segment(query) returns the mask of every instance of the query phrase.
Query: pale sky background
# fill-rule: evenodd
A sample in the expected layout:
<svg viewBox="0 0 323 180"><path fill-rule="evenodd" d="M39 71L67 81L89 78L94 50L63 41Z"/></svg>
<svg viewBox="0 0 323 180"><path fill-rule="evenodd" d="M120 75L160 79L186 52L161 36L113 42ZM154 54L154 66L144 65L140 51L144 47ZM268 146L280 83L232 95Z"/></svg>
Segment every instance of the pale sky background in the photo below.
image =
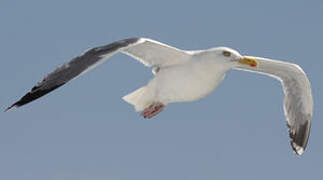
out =
<svg viewBox="0 0 323 180"><path fill-rule="evenodd" d="M21 108L5 113L0 113L0 179L7 180L152 180L166 180L260 179L264 180L281 179L309 179L313 180L322 178L323 153L322 77L323 57L323 0L298 1L294 0L288 1L245 1L177 1L171 0L147 1L69 1L65 0L45 1L34 1L0 0L0 80L1 84L0 103L1 109L6 108L32 88L45 74L89 48L129 37L148 37L182 49L201 49L219 46L227 46L236 49L242 54L275 58L299 64L307 74L312 84L314 100L314 112L311 134L307 150L301 157L294 154L289 144L289 139L282 107L283 94L279 82L269 77L238 71L230 71L219 88L205 99L192 103L170 104L161 114L150 120L145 120L129 105L122 100L122 96L147 83L152 76L151 70L125 55L116 55L103 65L40 99Z"/></svg>

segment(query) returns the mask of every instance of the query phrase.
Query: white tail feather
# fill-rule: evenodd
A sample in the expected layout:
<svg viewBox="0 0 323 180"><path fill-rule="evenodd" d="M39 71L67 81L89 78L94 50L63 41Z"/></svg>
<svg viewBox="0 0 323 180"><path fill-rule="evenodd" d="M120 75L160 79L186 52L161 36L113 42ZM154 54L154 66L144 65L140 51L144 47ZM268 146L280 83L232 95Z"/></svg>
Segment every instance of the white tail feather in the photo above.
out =
<svg viewBox="0 0 323 180"><path fill-rule="evenodd" d="M140 88L135 91L124 96L123 99L124 100L128 103L133 105L134 106L136 111L141 111L148 105L147 96L146 98L147 92L145 95L146 90L146 86Z"/></svg>

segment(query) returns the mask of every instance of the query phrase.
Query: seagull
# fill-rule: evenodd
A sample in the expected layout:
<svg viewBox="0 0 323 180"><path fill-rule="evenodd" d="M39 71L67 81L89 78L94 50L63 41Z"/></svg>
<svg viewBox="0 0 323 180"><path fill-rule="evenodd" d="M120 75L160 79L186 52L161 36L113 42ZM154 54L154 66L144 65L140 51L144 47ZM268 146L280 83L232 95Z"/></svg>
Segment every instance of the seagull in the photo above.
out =
<svg viewBox="0 0 323 180"><path fill-rule="evenodd" d="M25 95L21 99L10 106L5 111L15 107L19 107L37 99L91 70L104 62L114 55L120 52L129 56L137 60L146 66L151 67L154 75L153 79L146 85L123 97L125 101L134 106L136 111L141 111L141 115L145 118L151 118L162 111L168 104L178 102L186 102L195 101L205 97L217 88L224 78L226 73L232 69L254 72L267 75L279 80L282 85L284 93L284 112L289 130L290 143L296 154L301 155L306 148L310 132L311 122L313 110L313 102L310 82L301 67L295 64L266 58L240 55L237 51L227 47L219 47L202 50L193 50L189 51L176 48L148 38L130 38L122 40L116 41L107 45L96 47L88 50L59 67L49 74L39 82Z"/></svg>

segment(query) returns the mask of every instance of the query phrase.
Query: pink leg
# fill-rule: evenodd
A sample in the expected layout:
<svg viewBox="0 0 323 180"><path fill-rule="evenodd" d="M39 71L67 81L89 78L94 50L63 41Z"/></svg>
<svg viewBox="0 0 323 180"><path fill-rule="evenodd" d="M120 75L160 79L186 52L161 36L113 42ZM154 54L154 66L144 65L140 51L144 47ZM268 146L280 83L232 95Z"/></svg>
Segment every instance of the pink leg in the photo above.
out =
<svg viewBox="0 0 323 180"><path fill-rule="evenodd" d="M141 114L142 116L143 114L144 118L151 118L159 113L164 109L165 105L164 105L161 103L157 102L152 104L151 105L142 111Z"/></svg>

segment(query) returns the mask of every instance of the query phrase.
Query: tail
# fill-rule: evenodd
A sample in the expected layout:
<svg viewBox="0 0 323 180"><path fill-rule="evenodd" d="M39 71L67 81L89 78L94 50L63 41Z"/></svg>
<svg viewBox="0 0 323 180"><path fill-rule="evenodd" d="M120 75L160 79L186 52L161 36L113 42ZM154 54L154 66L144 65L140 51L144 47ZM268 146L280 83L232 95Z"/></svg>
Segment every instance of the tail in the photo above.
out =
<svg viewBox="0 0 323 180"><path fill-rule="evenodd" d="M124 100L128 103L133 105L134 106L136 111L142 111L145 107L149 105L149 99L147 95L149 95L150 94L146 92L147 88L148 87L144 86L129 94L123 97L123 101Z"/></svg>

